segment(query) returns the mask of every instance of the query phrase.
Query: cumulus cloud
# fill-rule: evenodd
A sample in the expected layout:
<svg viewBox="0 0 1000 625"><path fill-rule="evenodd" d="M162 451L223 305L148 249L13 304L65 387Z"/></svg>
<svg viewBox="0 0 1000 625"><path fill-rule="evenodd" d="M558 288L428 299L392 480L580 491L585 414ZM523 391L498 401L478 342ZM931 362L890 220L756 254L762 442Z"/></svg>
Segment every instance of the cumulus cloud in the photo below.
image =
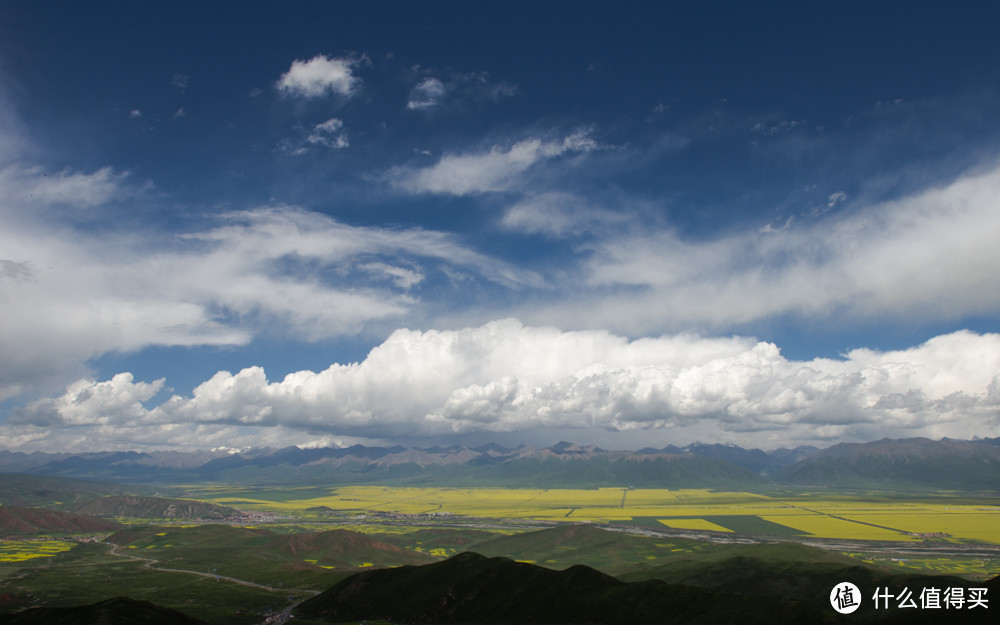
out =
<svg viewBox="0 0 1000 625"><path fill-rule="evenodd" d="M138 405L163 383L136 383L123 373L108 382L78 381L61 397L38 404L53 413L47 422L100 426L116 421L193 426L280 428L358 437L444 436L474 432L516 432L549 428L587 430L666 430L661 436L710 436L724 440L735 437L756 444L870 439L882 436L951 436L996 435L1000 429L1000 335L963 331L937 337L913 348L887 352L859 349L839 359L787 360L775 345L743 337L707 338L684 334L631 340L602 331L562 331L549 327L527 327L512 318L452 332L397 330L358 364L335 364L322 372L300 371L272 383L259 366L235 373L220 372L194 389L190 397L175 396L150 410Z"/></svg>
<svg viewBox="0 0 1000 625"><path fill-rule="evenodd" d="M542 161L555 158L568 153L589 152L599 147L588 131L582 130L573 133L560 140L546 141L536 138L526 139L507 146L496 145L486 152L444 155L436 164L426 168L397 167L390 170L386 176L394 186L408 192L456 195L464 195L505 190L513 186L518 176Z"/></svg>
<svg viewBox="0 0 1000 625"><path fill-rule="evenodd" d="M332 94L344 97L349 97L355 94L361 79L353 75L353 69L358 60L350 58L330 58L321 54L306 61L294 60L289 70L282 75L276 84L279 92L285 95L307 98L317 98Z"/></svg>
<svg viewBox="0 0 1000 625"><path fill-rule="evenodd" d="M132 374L127 372L115 375L111 380L99 382L83 379L71 384L64 394L54 399L46 399L33 402L16 412L9 422L13 424L60 425L70 426L81 425L138 424L148 415L141 402L147 401L163 388L164 378L150 383L134 382Z"/></svg>

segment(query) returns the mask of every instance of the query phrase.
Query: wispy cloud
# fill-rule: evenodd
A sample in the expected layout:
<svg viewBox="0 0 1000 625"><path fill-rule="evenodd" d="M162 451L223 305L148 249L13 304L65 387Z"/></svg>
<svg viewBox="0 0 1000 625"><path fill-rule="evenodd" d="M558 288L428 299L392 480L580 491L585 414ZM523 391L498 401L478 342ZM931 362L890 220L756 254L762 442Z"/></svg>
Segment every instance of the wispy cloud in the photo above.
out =
<svg viewBox="0 0 1000 625"><path fill-rule="evenodd" d="M407 103L406 109L429 112L438 109L449 103L484 101L496 101L505 97L511 97L517 93L517 86L504 81L494 82L488 72L473 72L471 73L451 73L443 79L436 76L425 76L411 89Z"/></svg>
<svg viewBox="0 0 1000 625"><path fill-rule="evenodd" d="M424 110L437 107L441 102L447 92L447 88L441 80L433 77L427 77L419 83L411 90L409 99L407 103L407 108L411 110Z"/></svg>
<svg viewBox="0 0 1000 625"><path fill-rule="evenodd" d="M320 147L332 149L340 149L347 148L350 144L347 133L343 128L344 124L340 118L331 118L323 122L314 125L307 130L299 126L297 136L287 137L278 143L278 149L286 153L296 156L307 154L315 147Z"/></svg>
<svg viewBox="0 0 1000 625"><path fill-rule="evenodd" d="M85 208L93 207L129 195L129 190L124 184L128 176L128 172L116 172L112 167L104 167L91 173L66 170L55 172L36 166L27 166L14 165L0 170L0 191L6 199L7 207L0 207L0 215L15 202L31 205L58 205Z"/></svg>
<svg viewBox="0 0 1000 625"><path fill-rule="evenodd" d="M349 143L345 132L342 131L343 127L343 120L336 118L332 118L314 126L312 131L307 138L308 143L337 149L347 147Z"/></svg>
<svg viewBox="0 0 1000 625"><path fill-rule="evenodd" d="M174 73L170 85L178 89L183 93L185 92L189 85L189 77L186 75L178 73Z"/></svg>
<svg viewBox="0 0 1000 625"><path fill-rule="evenodd" d="M766 227L709 239L686 238L673 229L663 227L613 231L588 247L581 261L582 283L576 286L578 295L562 303L526 316L531 320L565 319L578 326L615 328L628 333L663 330L665 324L716 330L780 315L824 319L945 321L993 311L1000 305L1000 261L994 242L1000 239L1000 215L995 198L1000 197L1000 167L889 202L865 206L811 221L789 221L782 227ZM829 202L840 203L843 196L833 193Z"/></svg>
<svg viewBox="0 0 1000 625"><path fill-rule="evenodd" d="M423 306L413 290L421 281L421 264L429 262L437 270L461 271L508 286L537 281L537 277L467 248L450 234L416 229L347 226L329 217L292 207L278 206L233 212L218 218L210 227L178 233L134 230L127 234L115 228L54 226L32 214L17 216L0 235L0 249L4 250L2 282L7 303L0 329L0 350L7 355L0 366L0 399L48 387L62 377L83 374L86 360L111 351L134 351L150 346L243 345L264 328L281 327L296 339L308 341L357 333L370 322L398 318ZM45 176L30 168L27 179L4 178L5 188L29 189L54 204L69 198L88 206L124 193L121 177L104 170L91 176ZM7 194L2 213L12 214L20 205Z"/></svg>
<svg viewBox="0 0 1000 625"><path fill-rule="evenodd" d="M353 69L358 63L357 59L342 57L331 58L321 54L305 61L295 59L287 72L282 75L276 84L279 92L285 95L307 98L317 98L332 94L347 98L355 94L361 79L353 74Z"/></svg>
<svg viewBox="0 0 1000 625"><path fill-rule="evenodd" d="M485 152L445 155L436 164L425 168L396 167L387 171L387 177L394 186L408 192L459 195L464 195L506 190L515 184L518 176L539 163L569 153L589 152L600 147L587 130L581 130L573 133L560 140L547 141L537 138L525 139L507 146L495 145Z"/></svg>
<svg viewBox="0 0 1000 625"><path fill-rule="evenodd" d="M541 234L553 237L574 237L593 230L604 230L609 226L626 222L630 219L630 215L622 211L615 211L602 208L584 197L564 192L545 192L537 194L528 195L506 209L499 223L504 229L533 234Z"/></svg>

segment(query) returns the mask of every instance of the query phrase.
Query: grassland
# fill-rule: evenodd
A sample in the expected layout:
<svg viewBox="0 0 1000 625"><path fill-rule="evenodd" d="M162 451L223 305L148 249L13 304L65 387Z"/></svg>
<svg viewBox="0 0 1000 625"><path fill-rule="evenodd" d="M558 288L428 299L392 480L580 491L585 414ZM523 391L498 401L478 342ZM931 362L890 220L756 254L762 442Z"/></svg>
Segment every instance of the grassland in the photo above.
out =
<svg viewBox="0 0 1000 625"><path fill-rule="evenodd" d="M80 544L69 550L48 558L39 558L18 562L0 562L0 586L9 598L16 601L3 606L6 611L39 605L50 607L83 605L119 596L126 596L167 606L219 625L257 625L266 615L280 612L287 604L290 591L274 592L220 580L177 572L163 572L146 567L142 561L113 556L104 544ZM298 598L308 596L299 592Z"/></svg>

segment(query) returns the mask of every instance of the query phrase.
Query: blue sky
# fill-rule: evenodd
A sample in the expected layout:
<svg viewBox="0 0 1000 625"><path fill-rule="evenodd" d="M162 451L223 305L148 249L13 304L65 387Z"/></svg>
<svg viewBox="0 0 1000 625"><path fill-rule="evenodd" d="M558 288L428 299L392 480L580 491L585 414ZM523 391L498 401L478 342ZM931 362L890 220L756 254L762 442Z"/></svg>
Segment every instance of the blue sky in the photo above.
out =
<svg viewBox="0 0 1000 625"><path fill-rule="evenodd" d="M633 3L612 10L606 3L296 3L10 3L0 8L0 334L0 448L31 450L167 449L365 442L553 443L561 439L621 448L720 441L767 448L904 436L1000 435L1000 160L1000 54L991 35L999 11L986 3L679 3Z"/></svg>

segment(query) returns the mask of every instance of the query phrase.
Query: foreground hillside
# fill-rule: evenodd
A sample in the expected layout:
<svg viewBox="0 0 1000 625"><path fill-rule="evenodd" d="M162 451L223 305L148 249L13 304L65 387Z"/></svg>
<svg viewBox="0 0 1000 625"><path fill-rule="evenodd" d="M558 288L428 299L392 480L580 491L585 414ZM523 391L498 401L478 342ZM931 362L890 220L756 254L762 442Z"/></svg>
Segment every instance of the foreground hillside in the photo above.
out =
<svg viewBox="0 0 1000 625"><path fill-rule="evenodd" d="M133 600L125 597L119 597L88 605L52 608L32 608L16 614L8 615L0 614L0 625L211 625L205 621L190 616L180 611L156 605L150 602Z"/></svg>
<svg viewBox="0 0 1000 625"><path fill-rule="evenodd" d="M799 564L803 574L822 589L802 595L799 588L783 588L777 583L766 593L724 589L719 585L695 586L654 580L626 582L578 564L560 572L504 558L488 558L470 551L431 565L364 572L348 578L319 595L300 604L295 611L299 623L328 623L374 620L403 623L526 624L553 625L632 625L638 623L714 624L839 623L845 618L830 609L829 590L845 579L855 580L863 588L909 589L916 597L926 588L950 588L965 591L968 583L961 579L914 576L888 576L860 567L839 568L829 581L814 576L808 563ZM877 609L866 595L852 619L863 622L892 623L939 623L941 616L931 609L919 613L893 605ZM949 623L974 624L996 622L988 607L949 612ZM1000 577L980 586L988 597L1000 591ZM724 560L708 567L721 576L733 562Z"/></svg>
<svg viewBox="0 0 1000 625"><path fill-rule="evenodd" d="M373 619L414 623L531 623L544 624L601 623L605 625L631 625L637 623L664 623L775 622L782 621L819 623L827 620L821 610L791 601L777 605L772 601L750 597L731 602L712 590L670 585L658 581L626 583L584 566L575 566L563 571L555 571L503 558L489 558L473 553L464 553L443 562L423 566L365 572L347 579L316 597L301 604L295 612L297 617L333 622Z"/></svg>

